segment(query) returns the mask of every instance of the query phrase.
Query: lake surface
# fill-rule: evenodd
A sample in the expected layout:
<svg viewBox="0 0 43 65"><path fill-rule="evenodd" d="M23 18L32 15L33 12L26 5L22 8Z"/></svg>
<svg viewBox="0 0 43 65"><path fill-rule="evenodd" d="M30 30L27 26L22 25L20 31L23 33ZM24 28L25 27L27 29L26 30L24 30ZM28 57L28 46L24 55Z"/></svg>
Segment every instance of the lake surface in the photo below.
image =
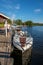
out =
<svg viewBox="0 0 43 65"><path fill-rule="evenodd" d="M43 65L43 26L35 26L33 27L23 27L24 31L26 31L26 30L30 33L33 38L33 47L32 52L32 56L30 64L27 65Z"/></svg>
<svg viewBox="0 0 43 65"><path fill-rule="evenodd" d="M27 27L27 32L28 30L29 34L30 32L33 38L33 43L32 56L30 65L43 65L43 26L35 26L33 27Z"/></svg>

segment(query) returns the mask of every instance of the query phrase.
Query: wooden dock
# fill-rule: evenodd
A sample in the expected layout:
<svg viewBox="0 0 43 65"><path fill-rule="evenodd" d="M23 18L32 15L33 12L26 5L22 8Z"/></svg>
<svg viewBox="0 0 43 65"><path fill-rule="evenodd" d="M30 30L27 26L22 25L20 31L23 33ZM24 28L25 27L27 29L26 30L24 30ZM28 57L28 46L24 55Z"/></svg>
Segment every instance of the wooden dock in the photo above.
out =
<svg viewBox="0 0 43 65"><path fill-rule="evenodd" d="M10 56L11 50L12 52L11 41L11 36L9 32L7 37L4 35L0 35L0 65L13 65L13 60Z"/></svg>

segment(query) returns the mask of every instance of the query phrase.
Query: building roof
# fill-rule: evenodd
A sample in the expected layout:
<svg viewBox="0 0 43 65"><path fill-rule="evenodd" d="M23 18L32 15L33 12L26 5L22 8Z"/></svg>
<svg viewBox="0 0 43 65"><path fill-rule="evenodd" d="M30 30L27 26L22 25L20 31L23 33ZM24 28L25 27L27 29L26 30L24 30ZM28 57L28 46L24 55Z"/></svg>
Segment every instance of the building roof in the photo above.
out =
<svg viewBox="0 0 43 65"><path fill-rule="evenodd" d="M6 19L11 19L5 15L1 13L0 12L0 16L4 17Z"/></svg>

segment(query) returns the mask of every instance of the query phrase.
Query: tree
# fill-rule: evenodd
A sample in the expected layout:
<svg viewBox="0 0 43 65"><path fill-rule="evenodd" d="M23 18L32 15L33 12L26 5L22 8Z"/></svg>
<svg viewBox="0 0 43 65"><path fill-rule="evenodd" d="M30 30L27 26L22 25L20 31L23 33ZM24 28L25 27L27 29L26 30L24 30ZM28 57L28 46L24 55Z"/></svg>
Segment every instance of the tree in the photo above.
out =
<svg viewBox="0 0 43 65"><path fill-rule="evenodd" d="M12 21L9 19L7 20L9 24L12 24Z"/></svg>
<svg viewBox="0 0 43 65"><path fill-rule="evenodd" d="M14 22L18 25L22 25L22 20L19 19Z"/></svg>
<svg viewBox="0 0 43 65"><path fill-rule="evenodd" d="M33 26L31 25L33 24L32 21L26 21L25 24L29 26Z"/></svg>

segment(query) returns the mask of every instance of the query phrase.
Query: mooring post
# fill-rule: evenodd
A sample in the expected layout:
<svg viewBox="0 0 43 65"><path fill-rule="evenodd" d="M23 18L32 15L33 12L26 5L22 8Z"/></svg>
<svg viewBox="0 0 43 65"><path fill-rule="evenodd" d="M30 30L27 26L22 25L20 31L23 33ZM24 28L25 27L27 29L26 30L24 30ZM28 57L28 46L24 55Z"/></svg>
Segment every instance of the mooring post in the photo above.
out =
<svg viewBox="0 0 43 65"><path fill-rule="evenodd" d="M0 64L1 65L1 61Z"/></svg>

